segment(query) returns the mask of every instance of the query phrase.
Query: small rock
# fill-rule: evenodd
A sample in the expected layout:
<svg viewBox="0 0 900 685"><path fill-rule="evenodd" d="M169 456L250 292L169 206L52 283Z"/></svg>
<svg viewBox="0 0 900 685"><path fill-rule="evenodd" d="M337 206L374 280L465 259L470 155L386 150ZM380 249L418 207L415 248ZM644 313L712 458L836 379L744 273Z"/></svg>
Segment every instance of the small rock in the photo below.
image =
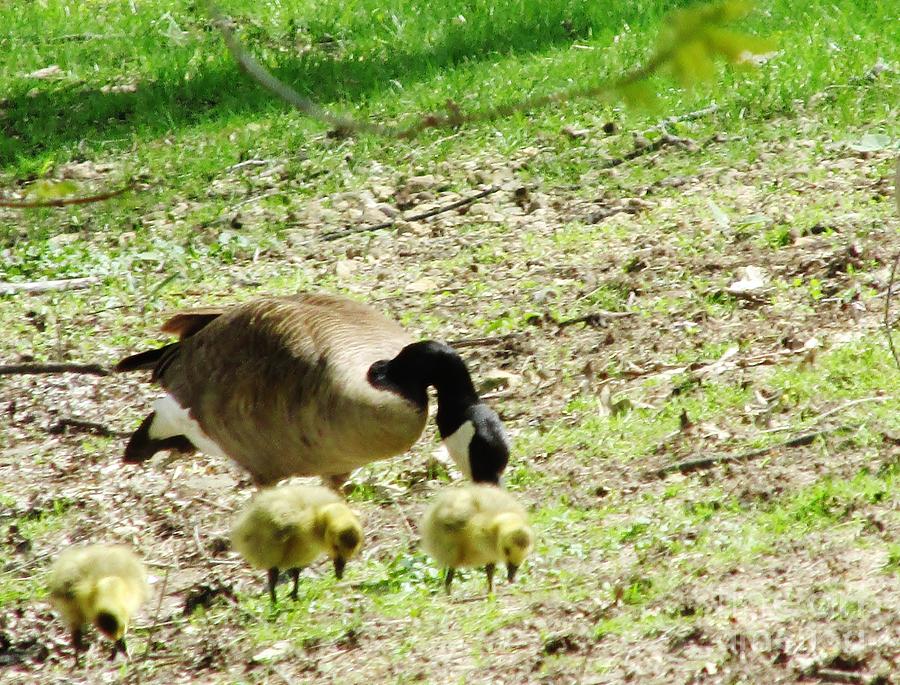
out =
<svg viewBox="0 0 900 685"><path fill-rule="evenodd" d="M492 369L482 375L479 385L479 393L485 393L502 388L513 388L519 386L523 380L521 375L501 369Z"/></svg>
<svg viewBox="0 0 900 685"><path fill-rule="evenodd" d="M438 183L433 175L428 174L409 178L406 183L406 188L408 191L413 193L428 190L434 187Z"/></svg>
<svg viewBox="0 0 900 685"><path fill-rule="evenodd" d="M335 267L335 273L338 278L342 279L346 279L350 277L358 267L358 263L352 260L343 259L338 261Z"/></svg>

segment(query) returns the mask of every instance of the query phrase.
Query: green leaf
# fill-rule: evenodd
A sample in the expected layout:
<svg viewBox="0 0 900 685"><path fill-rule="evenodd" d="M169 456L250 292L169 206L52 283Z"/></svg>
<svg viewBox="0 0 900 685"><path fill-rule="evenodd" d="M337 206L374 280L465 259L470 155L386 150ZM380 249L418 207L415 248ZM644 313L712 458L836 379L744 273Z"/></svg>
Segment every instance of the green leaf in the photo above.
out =
<svg viewBox="0 0 900 685"><path fill-rule="evenodd" d="M873 152L882 150L890 147L892 140L889 136L882 134L865 134L858 143L852 144L849 147L853 150L859 152Z"/></svg>

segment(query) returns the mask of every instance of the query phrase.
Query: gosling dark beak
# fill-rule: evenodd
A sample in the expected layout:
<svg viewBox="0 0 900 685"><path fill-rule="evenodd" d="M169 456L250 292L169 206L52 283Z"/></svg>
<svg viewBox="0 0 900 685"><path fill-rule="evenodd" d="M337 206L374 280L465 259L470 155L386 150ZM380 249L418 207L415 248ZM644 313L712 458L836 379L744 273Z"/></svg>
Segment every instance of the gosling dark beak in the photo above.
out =
<svg viewBox="0 0 900 685"><path fill-rule="evenodd" d="M518 568L519 567L513 564L509 563L507 565L507 578L509 583L514 582Z"/></svg>
<svg viewBox="0 0 900 685"><path fill-rule="evenodd" d="M341 580L343 576L344 570L346 564L346 560L342 558L335 558L333 561L335 575L338 580Z"/></svg>

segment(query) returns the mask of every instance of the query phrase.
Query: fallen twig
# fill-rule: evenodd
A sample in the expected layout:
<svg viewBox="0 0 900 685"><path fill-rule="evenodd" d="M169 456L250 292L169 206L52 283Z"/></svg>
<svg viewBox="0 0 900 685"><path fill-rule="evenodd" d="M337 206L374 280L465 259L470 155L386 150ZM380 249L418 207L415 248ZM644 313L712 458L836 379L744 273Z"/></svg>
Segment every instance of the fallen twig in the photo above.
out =
<svg viewBox="0 0 900 685"><path fill-rule="evenodd" d="M818 415L812 419L807 427L810 427L820 422L826 418L854 406L865 403L874 402L882 402L895 399L895 396L872 396L870 397L858 398L839 405ZM784 426L764 430L763 433L772 433L790 430L792 426Z"/></svg>
<svg viewBox="0 0 900 685"><path fill-rule="evenodd" d="M20 201L12 200L8 200L0 198L0 207L17 208L33 208L56 207L87 204L106 200L123 194L134 187L134 184L131 183L119 189L91 196L80 197L57 198L42 200Z"/></svg>
<svg viewBox="0 0 900 685"><path fill-rule="evenodd" d="M457 348L472 347L496 344L521 337L526 334L519 331L501 335L462 339L448 342L451 347Z"/></svg>
<svg viewBox="0 0 900 685"><path fill-rule="evenodd" d="M890 313L891 303L896 273L900 259L900 253L898 253L893 262L888 285L885 297L884 320L884 325L890 351L899 370L900 368L900 359L894 345L891 328ZM898 164L898 179L900 179L900 164ZM900 197L900 189L898 189L898 197Z"/></svg>
<svg viewBox="0 0 900 685"><path fill-rule="evenodd" d="M814 675L825 682L844 683L848 683L852 684L859 683L865 683L870 681L869 677L861 673L844 671L834 669L816 668Z"/></svg>
<svg viewBox="0 0 900 685"><path fill-rule="evenodd" d="M47 432L54 435L67 433L67 429L73 429L77 432L85 432L105 437L126 437L131 435L131 432L115 431L100 423L87 420L70 417L62 417L48 427Z"/></svg>
<svg viewBox="0 0 900 685"><path fill-rule="evenodd" d="M626 162L649 153L657 151L668 145L678 145L687 146L692 144L697 145L693 141L663 132L661 136L648 144L637 147L635 149L621 157L611 159L606 161L601 168L607 169L616 167Z"/></svg>
<svg viewBox="0 0 900 685"><path fill-rule="evenodd" d="M816 438L836 432L853 428L853 426L845 425L839 425L799 435L786 441L734 455L730 454L722 454L709 457L684 461L658 469L648 474L661 479L675 473L688 474L698 471L711 469L724 464L741 463L760 457L780 448L807 445L813 442Z"/></svg>
<svg viewBox="0 0 900 685"><path fill-rule="evenodd" d="M419 221L465 206L500 190L500 186L493 186L481 191L471 196L463 198L452 203L414 215L399 217L383 223L370 226L348 228L324 233L319 237L324 241L331 241L354 234L386 229L392 227L399 221Z"/></svg>
<svg viewBox="0 0 900 685"><path fill-rule="evenodd" d="M100 279L96 277L88 277L19 283L15 282L8 282L0 283L0 295L10 295L22 292L33 294L54 291L68 290L85 288L91 285L98 283Z"/></svg>
<svg viewBox="0 0 900 685"><path fill-rule="evenodd" d="M98 364L64 363L22 363L16 364L0 365L0 375L18 375L41 374L70 373L104 376L110 375L110 370Z"/></svg>
<svg viewBox="0 0 900 685"><path fill-rule="evenodd" d="M628 311L624 312L618 312L603 310L598 310L582 316L556 321L556 325L563 328L580 323L586 323L592 325L597 325L605 320L612 319L616 319L634 316L635 312Z"/></svg>
<svg viewBox="0 0 900 685"><path fill-rule="evenodd" d="M664 130L669 126L678 123L695 120L717 112L719 108L715 103L704 108L678 115L672 115L661 120L655 125L644 131L645 134L658 130Z"/></svg>
<svg viewBox="0 0 900 685"><path fill-rule="evenodd" d="M152 648L152 639L158 625L158 620L160 609L166 593L169 577L169 570L167 569L164 575L154 613L152 621L147 630L147 643L144 653L144 657L148 654Z"/></svg>

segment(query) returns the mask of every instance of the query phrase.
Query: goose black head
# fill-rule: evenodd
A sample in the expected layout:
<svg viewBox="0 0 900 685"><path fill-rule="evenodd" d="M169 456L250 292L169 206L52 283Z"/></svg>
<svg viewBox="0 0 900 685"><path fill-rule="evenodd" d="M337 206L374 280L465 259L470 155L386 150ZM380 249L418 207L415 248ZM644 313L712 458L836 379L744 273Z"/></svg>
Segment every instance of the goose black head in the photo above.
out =
<svg viewBox="0 0 900 685"><path fill-rule="evenodd" d="M436 341L420 341L406 346L394 359L377 361L368 370L368 381L377 387L394 391L424 410L427 405L426 387L432 386L436 389L438 408L436 420L441 437L455 463L465 476L475 482L498 484L509 460L509 445L503 425L497 414L480 400L464 361L452 347Z"/></svg>
<svg viewBox="0 0 900 685"><path fill-rule="evenodd" d="M498 484L509 460L509 445L503 425L498 415L486 405L479 402L468 407L458 416L438 416L438 427L448 452L462 473L473 482Z"/></svg>

